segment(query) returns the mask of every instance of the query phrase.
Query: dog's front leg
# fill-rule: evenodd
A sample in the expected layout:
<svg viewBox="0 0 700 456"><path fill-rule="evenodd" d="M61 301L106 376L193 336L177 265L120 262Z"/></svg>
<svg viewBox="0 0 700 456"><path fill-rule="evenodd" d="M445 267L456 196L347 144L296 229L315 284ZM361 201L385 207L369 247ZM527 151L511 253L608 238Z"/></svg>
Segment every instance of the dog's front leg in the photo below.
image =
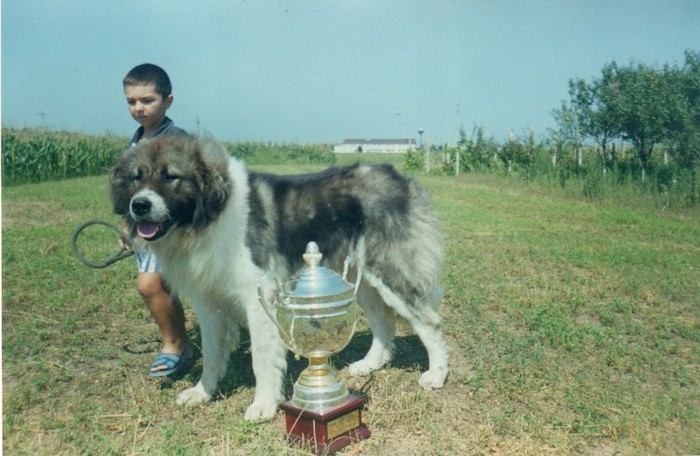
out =
<svg viewBox="0 0 700 456"><path fill-rule="evenodd" d="M230 355L232 343L228 326L228 314L223 310L215 311L218 307L210 304L198 305L193 302L193 307L200 326L202 341L203 371L201 378L195 386L180 393L177 398L177 404L195 405L210 400L217 390L219 382L225 373Z"/></svg>
<svg viewBox="0 0 700 456"><path fill-rule="evenodd" d="M245 412L245 419L249 420L266 419L272 418L276 414L277 406L284 398L282 391L282 383L287 368L286 359L286 348L282 342L276 327L264 312L261 305L257 303L257 295L252 295L247 298L249 302L254 303L248 306L247 311L248 322L250 331L252 359L256 383L254 400Z"/></svg>

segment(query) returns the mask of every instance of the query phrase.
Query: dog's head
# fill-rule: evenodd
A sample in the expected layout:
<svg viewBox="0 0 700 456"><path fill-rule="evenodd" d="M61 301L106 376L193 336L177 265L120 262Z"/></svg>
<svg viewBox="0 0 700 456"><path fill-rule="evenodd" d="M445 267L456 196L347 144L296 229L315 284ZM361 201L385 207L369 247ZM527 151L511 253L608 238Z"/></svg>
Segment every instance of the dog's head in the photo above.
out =
<svg viewBox="0 0 700 456"><path fill-rule="evenodd" d="M218 215L226 204L231 188L228 170L229 156L224 147L213 142L186 137L169 136L157 138L129 149L122 155L110 174L110 191L114 212L125 217L133 234L147 241L158 240L177 227L190 228L198 231L207 227Z"/></svg>

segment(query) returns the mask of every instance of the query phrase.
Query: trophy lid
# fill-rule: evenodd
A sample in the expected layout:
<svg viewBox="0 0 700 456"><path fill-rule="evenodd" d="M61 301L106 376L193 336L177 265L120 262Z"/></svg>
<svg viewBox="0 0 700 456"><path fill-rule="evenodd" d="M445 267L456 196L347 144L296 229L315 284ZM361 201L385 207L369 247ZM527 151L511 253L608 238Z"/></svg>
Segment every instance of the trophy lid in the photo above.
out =
<svg viewBox="0 0 700 456"><path fill-rule="evenodd" d="M284 287L284 294L290 298L307 298L330 297L341 295L354 291L354 287L343 279L339 274L334 271L319 264L323 256L319 250L318 245L314 242L309 242L303 257L307 265L291 277Z"/></svg>

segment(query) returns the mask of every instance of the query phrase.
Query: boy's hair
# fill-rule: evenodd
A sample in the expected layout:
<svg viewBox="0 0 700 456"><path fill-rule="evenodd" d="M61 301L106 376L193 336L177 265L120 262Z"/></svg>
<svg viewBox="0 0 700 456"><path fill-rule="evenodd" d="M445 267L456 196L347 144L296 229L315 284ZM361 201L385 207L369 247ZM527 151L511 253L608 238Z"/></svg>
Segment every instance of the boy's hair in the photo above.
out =
<svg viewBox="0 0 700 456"><path fill-rule="evenodd" d="M123 87L132 86L154 84L156 92L162 95L163 99L167 98L172 92L172 88L170 80L166 72L160 67L156 65L148 63L144 63L135 67L129 71L123 80Z"/></svg>

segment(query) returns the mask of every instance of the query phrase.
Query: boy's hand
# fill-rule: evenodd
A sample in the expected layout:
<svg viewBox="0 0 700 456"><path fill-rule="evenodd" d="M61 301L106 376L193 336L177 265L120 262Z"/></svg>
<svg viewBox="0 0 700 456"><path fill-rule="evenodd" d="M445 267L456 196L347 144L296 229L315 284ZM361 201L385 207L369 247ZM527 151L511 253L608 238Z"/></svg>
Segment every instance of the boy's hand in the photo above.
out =
<svg viewBox="0 0 700 456"><path fill-rule="evenodd" d="M128 226L125 224L121 233L120 232L119 241L119 245L121 249L126 250L131 250L132 248L132 244L129 238L129 234Z"/></svg>
<svg viewBox="0 0 700 456"><path fill-rule="evenodd" d="M130 250L132 247L130 243L125 239L125 237L120 236L119 241L119 245L121 249L126 250Z"/></svg>

